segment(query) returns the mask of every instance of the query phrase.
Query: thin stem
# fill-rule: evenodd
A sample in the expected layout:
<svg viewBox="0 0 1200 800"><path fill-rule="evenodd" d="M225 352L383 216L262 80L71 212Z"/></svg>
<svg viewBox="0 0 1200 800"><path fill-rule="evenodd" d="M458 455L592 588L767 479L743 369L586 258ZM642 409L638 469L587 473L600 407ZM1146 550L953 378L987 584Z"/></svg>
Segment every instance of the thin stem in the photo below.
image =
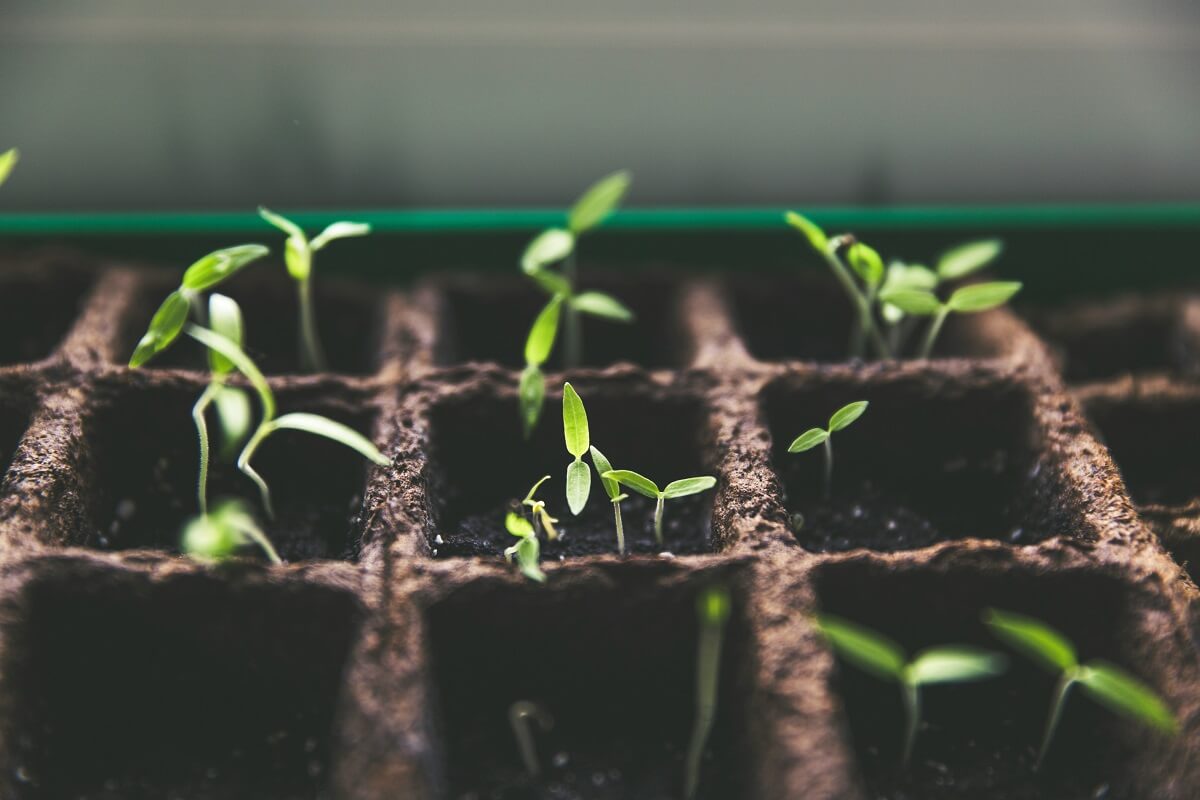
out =
<svg viewBox="0 0 1200 800"><path fill-rule="evenodd" d="M517 701L509 708L509 720L516 739L522 760L527 771L532 778L538 778L541 772L535 744L529 721L531 717L535 720L544 731L550 727L551 721L548 715L537 705L528 701Z"/></svg>
<svg viewBox="0 0 1200 800"><path fill-rule="evenodd" d="M564 340L564 366L569 369L579 367L582 362L583 355L582 328L580 315L568 298L566 305ZM570 287L571 295L575 294L577 283L577 271L575 254L572 250L565 260L564 274Z"/></svg>
<svg viewBox="0 0 1200 800"><path fill-rule="evenodd" d="M625 555L625 542L622 517L619 499L612 502L614 512L616 532L619 555Z"/></svg>
<svg viewBox="0 0 1200 800"><path fill-rule="evenodd" d="M265 422L260 425L244 448L237 461L237 467L241 471L255 483L259 489L262 503L268 518L273 520L275 516L269 487L259 473L252 468L249 462L257 448L274 429L269 423Z"/></svg>
<svg viewBox="0 0 1200 800"><path fill-rule="evenodd" d="M216 382L212 382L206 388L193 407L192 416L198 434L199 446L199 464L197 490L197 497L199 509L202 515L207 515L208 511L207 496L207 484L210 452L208 431L205 416L206 410L213 400L220 387Z"/></svg>
<svg viewBox="0 0 1200 800"><path fill-rule="evenodd" d="M1076 678L1076 670L1069 670L1062 675L1056 687L1050 712L1048 716L1034 771L1039 771L1047 753L1052 739L1059 723L1068 693Z"/></svg>
<svg viewBox="0 0 1200 800"><path fill-rule="evenodd" d="M711 731L716 710L720 659L724 629L723 623L703 623L701 627L697 655L696 699L697 713L690 739L686 760L684 796L688 800L695 797L699 782L700 764L705 744Z"/></svg>
<svg viewBox="0 0 1200 800"><path fill-rule="evenodd" d="M665 497L660 493L657 498L654 521L654 529L657 543L660 547L663 546L663 520Z"/></svg>
<svg viewBox="0 0 1200 800"><path fill-rule="evenodd" d="M831 434L824 442L824 472L823 493L824 499L828 501L831 498L832 488L833 457L832 440Z"/></svg>
<svg viewBox="0 0 1200 800"><path fill-rule="evenodd" d="M326 360L318 336L313 305L311 279L307 278L298 282L299 309L300 315L300 337L301 345L300 358L302 367L311 372L320 372L326 370Z"/></svg>
<svg viewBox="0 0 1200 800"><path fill-rule="evenodd" d="M822 255L851 300L858 315L858 326L855 330L861 331L863 337L870 338L880 356L886 359L890 354L887 344L874 323L869 302L855 283L851 274L836 252L837 240L833 240L827 248L823 251ZM851 357L861 358L865 354L862 340L857 342L857 349L850 352ZM855 346L855 339L860 338L852 332L852 347Z"/></svg>
<svg viewBox="0 0 1200 800"><path fill-rule="evenodd" d="M920 704L919 689L916 684L907 679L902 682L902 693L906 717L905 733L903 746L902 763L906 768L909 763L913 752L920 719Z"/></svg>
<svg viewBox="0 0 1200 800"><path fill-rule="evenodd" d="M258 545L264 552L272 564L278 565L284 563L264 532L254 525L247 525L240 528L241 532L254 543Z"/></svg>
<svg viewBox="0 0 1200 800"><path fill-rule="evenodd" d="M930 325L919 356L922 359L930 359L936 339L950 312L949 306L942 306Z"/></svg>

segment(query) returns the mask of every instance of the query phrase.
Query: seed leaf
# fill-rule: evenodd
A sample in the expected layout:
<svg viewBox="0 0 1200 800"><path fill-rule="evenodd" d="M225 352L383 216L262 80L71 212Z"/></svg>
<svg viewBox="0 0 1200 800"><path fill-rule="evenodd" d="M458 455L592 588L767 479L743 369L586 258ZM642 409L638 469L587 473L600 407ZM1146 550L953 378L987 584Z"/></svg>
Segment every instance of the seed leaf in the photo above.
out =
<svg viewBox="0 0 1200 800"><path fill-rule="evenodd" d="M209 299L209 325L212 330L228 339L239 347L243 347L243 322L240 307L232 298L214 292ZM234 369L233 363L216 351L209 349L210 370L217 375L226 375Z"/></svg>
<svg viewBox="0 0 1200 800"><path fill-rule="evenodd" d="M936 295L929 291L910 289L899 289L881 292L880 300L896 307L905 313L918 316L926 316L935 314L941 309L941 304Z"/></svg>
<svg viewBox="0 0 1200 800"><path fill-rule="evenodd" d="M551 479L551 475L547 474L537 481L529 490L522 502L525 505L533 505L534 503L536 493L542 484Z"/></svg>
<svg viewBox="0 0 1200 800"><path fill-rule="evenodd" d="M857 401L848 404L842 407L830 417L828 430L831 432L839 431L849 426L865 413L869 405L869 401Z"/></svg>
<svg viewBox="0 0 1200 800"><path fill-rule="evenodd" d="M697 611L700 622L704 625L723 625L730 615L731 607L731 598L727 588L718 585L706 588L697 598Z"/></svg>
<svg viewBox="0 0 1200 800"><path fill-rule="evenodd" d="M548 265L558 262L567 257L573 251L575 238L571 232L558 228L551 228L542 232L532 240L527 246L521 257L521 265L524 272L531 275Z"/></svg>
<svg viewBox="0 0 1200 800"><path fill-rule="evenodd" d="M1077 667L1077 656L1073 645L1057 631L1039 620L1022 615L990 608L984 615L985 621L1001 640L1054 672L1065 672Z"/></svg>
<svg viewBox="0 0 1200 800"><path fill-rule="evenodd" d="M1172 712L1151 688L1114 665L1101 661L1092 661L1082 668L1077 680L1089 694L1112 710L1140 720L1164 732L1175 733L1177 729L1177 722Z"/></svg>
<svg viewBox="0 0 1200 800"><path fill-rule="evenodd" d="M4 184L19 160L19 151L15 148L11 148L0 155L0 185Z"/></svg>
<svg viewBox="0 0 1200 800"><path fill-rule="evenodd" d="M522 372L519 383L518 392L520 412L525 436L528 437L536 426L544 403L545 387L544 377L539 367L534 364L528 364Z"/></svg>
<svg viewBox="0 0 1200 800"><path fill-rule="evenodd" d="M318 251L334 240L348 238L364 236L370 234L372 230L370 224L341 221L330 224L316 237L310 242L311 251Z"/></svg>
<svg viewBox="0 0 1200 800"><path fill-rule="evenodd" d="M526 518L514 512L509 511L506 516L505 525L507 530L511 535L519 537L534 536L535 532L532 523Z"/></svg>
<svg viewBox="0 0 1200 800"><path fill-rule="evenodd" d="M836 652L848 661L878 677L895 681L901 678L905 665L905 654L895 642L884 636L840 617L826 614L817 618L818 626Z"/></svg>
<svg viewBox="0 0 1200 800"><path fill-rule="evenodd" d="M1005 655L965 646L942 646L928 649L919 654L907 668L908 679L917 685L952 682L965 682L985 679L1002 673L1008 664Z"/></svg>
<svg viewBox="0 0 1200 800"><path fill-rule="evenodd" d="M609 478L651 499L657 499L659 495L658 487L649 479L631 470L613 470L602 474L602 478Z"/></svg>
<svg viewBox="0 0 1200 800"><path fill-rule="evenodd" d="M662 489L662 495L668 499L682 497L700 493L713 488L716 484L716 478L711 476L701 476L682 479L670 482Z"/></svg>
<svg viewBox="0 0 1200 800"><path fill-rule="evenodd" d="M616 299L606 294L599 292L590 291L578 294L571 298L570 303L573 308L583 313L623 322L631 322L634 318L634 314Z"/></svg>
<svg viewBox="0 0 1200 800"><path fill-rule="evenodd" d="M578 459L588 452L590 441L587 416L584 405L580 397L568 381L563 387L563 410L564 440L569 453Z"/></svg>
<svg viewBox="0 0 1200 800"><path fill-rule="evenodd" d="M259 206L258 211L259 215L270 224L286 234L290 238L294 237L302 239L306 238L302 229L290 220L283 216L274 212L263 206Z"/></svg>
<svg viewBox="0 0 1200 800"><path fill-rule="evenodd" d="M166 349L175 341L185 325L190 308L189 301L182 291L177 290L168 295L154 315L146 332L139 341L128 365L133 368L141 367L154 356Z"/></svg>
<svg viewBox="0 0 1200 800"><path fill-rule="evenodd" d="M540 554L540 544L536 536L529 536L521 539L516 546L516 554L519 566L523 574L529 579L539 583L545 582L546 576L539 566Z"/></svg>
<svg viewBox="0 0 1200 800"><path fill-rule="evenodd" d="M525 359L527 364L539 366L545 362L552 351L557 333L563 296L555 295L538 315L531 329L525 345Z"/></svg>
<svg viewBox="0 0 1200 800"><path fill-rule="evenodd" d="M910 265L899 262L893 262L888 266L887 275L882 291L893 291L902 289L921 290L932 290L936 288L939 282L938 276L930 269L921 265Z"/></svg>
<svg viewBox="0 0 1200 800"><path fill-rule="evenodd" d="M802 434L795 439L788 448L788 452L793 453L804 452L824 443L829 437L828 431L820 428L812 428Z"/></svg>
<svg viewBox="0 0 1200 800"><path fill-rule="evenodd" d="M884 265L881 257L873 248L863 242L856 242L849 248L847 256L850 266L868 286L877 286L882 282L884 275Z"/></svg>
<svg viewBox="0 0 1200 800"><path fill-rule="evenodd" d="M619 205L631 182L631 174L625 169L603 177L584 192L570 210L568 217L568 228L577 235L597 226Z"/></svg>
<svg viewBox="0 0 1200 800"><path fill-rule="evenodd" d="M591 446L590 449L593 464L597 474L601 476L601 481L605 491L610 500L616 500L620 495L620 484L616 481L602 476L606 473L612 471L611 463L608 460L595 446Z"/></svg>
<svg viewBox="0 0 1200 800"><path fill-rule="evenodd" d="M566 497L571 514L577 515L581 513L585 507L590 494L591 480L591 471L585 462L577 460L568 463L566 478Z"/></svg>
<svg viewBox="0 0 1200 800"><path fill-rule="evenodd" d="M255 244L230 247L215 251L196 261L184 272L181 288L193 291L203 291L214 287L253 262L266 256L269 252L268 248Z"/></svg>
<svg viewBox="0 0 1200 800"><path fill-rule="evenodd" d="M326 438L344 445L356 451L376 464L382 466L387 466L390 462L366 437L346 425L319 415L298 412L282 415L270 423L273 429L287 429L305 432Z"/></svg>
<svg viewBox="0 0 1200 800"><path fill-rule="evenodd" d="M312 252L309 242L302 236L293 236L286 239L284 253L286 267L290 276L297 281L304 281L310 277L312 270Z"/></svg>
<svg viewBox="0 0 1200 800"><path fill-rule="evenodd" d="M938 260L937 273L942 280L954 280L959 279L979 270L997 258L1003 250L1003 243L998 240L992 239L965 243L944 252Z"/></svg>
<svg viewBox="0 0 1200 800"><path fill-rule="evenodd" d="M947 303L951 310L961 313L972 313L985 311L1003 305L1022 288L1022 284L1018 282L992 282L965 286L955 291L950 297Z"/></svg>
<svg viewBox="0 0 1200 800"><path fill-rule="evenodd" d="M807 218L793 211L786 211L784 220L791 226L804 234L814 249L819 252L825 252L828 246L828 238L821 228Z"/></svg>
<svg viewBox="0 0 1200 800"><path fill-rule="evenodd" d="M213 401L222 434L222 453L230 456L250 432L252 421L251 402L246 392L237 387L221 386L214 396Z"/></svg>
<svg viewBox="0 0 1200 800"><path fill-rule="evenodd" d="M263 405L263 414L265 419L273 419L275 411L275 401L273 393L266 379L251 359L234 343L225 337L210 330L194 324L188 324L185 328L186 333L210 349L214 349L227 358L247 379L258 394Z"/></svg>

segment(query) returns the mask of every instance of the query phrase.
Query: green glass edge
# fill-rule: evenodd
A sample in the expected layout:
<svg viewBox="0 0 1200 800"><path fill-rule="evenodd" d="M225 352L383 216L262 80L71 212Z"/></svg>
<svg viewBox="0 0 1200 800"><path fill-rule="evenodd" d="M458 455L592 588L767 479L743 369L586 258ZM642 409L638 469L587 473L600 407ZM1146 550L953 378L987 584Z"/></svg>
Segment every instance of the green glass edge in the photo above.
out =
<svg viewBox="0 0 1200 800"><path fill-rule="evenodd" d="M1200 227L1200 203L1075 205L1041 204L972 206L907 206L884 208L838 207L794 207L830 229L1009 228ZM0 213L0 236L89 235L168 235L246 232L259 233L274 230L253 211L242 212ZM476 233L533 230L565 223L565 211L553 209L356 210L292 212L285 208L279 210L306 228L317 228L342 218L368 223L381 232L433 234ZM614 230L711 230L752 231L783 228L783 208L748 207L744 208L699 208L623 209L612 216L605 225Z"/></svg>

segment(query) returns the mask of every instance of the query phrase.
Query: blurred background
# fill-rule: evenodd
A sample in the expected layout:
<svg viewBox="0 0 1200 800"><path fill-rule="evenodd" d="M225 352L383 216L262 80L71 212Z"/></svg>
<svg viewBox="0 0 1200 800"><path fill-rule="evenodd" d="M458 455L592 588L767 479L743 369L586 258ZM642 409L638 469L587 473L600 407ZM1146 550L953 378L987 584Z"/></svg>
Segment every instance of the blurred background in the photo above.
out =
<svg viewBox="0 0 1200 800"><path fill-rule="evenodd" d="M0 198L5 211L250 209L262 202L285 208L566 205L591 179L621 166L635 171L631 205L941 204L1064 201L1188 201L1200 195L1200 4L1192 0L892 0L853 0L651 3L635 0L598 3L462 0L299 2L120 0L4 0L0 5L0 149L19 145L23 158Z"/></svg>

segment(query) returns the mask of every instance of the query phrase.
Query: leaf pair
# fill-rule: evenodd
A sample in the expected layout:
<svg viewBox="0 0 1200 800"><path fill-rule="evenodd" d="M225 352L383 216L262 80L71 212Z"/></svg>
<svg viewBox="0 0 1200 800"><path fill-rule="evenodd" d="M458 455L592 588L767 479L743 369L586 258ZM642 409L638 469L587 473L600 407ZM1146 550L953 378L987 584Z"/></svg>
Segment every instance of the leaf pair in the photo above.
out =
<svg viewBox="0 0 1200 800"><path fill-rule="evenodd" d="M836 411L829 419L828 428L812 428L797 437L788 448L788 452L793 453L804 452L824 443L829 439L832 433L843 429L849 426L865 413L869 405L869 401L855 401L844 406Z"/></svg>
<svg viewBox="0 0 1200 800"><path fill-rule="evenodd" d="M566 476L566 497L571 513L577 516L582 512L590 495L591 481L591 471L586 463L582 461L582 456L589 452L590 438L587 416L581 399L569 382L564 384L563 393L563 416L564 436L567 452L575 458L568 466Z"/></svg>
<svg viewBox="0 0 1200 800"><path fill-rule="evenodd" d="M285 263L291 277L297 281L305 281L310 278L312 271L312 256L334 240L368 235L371 231L370 224L341 221L330 224L319 234L310 241L302 229L292 221L260 205L258 212L263 219L287 235L285 246Z"/></svg>
<svg viewBox="0 0 1200 800"><path fill-rule="evenodd" d="M545 502L535 497L537 491L544 482L550 479L551 475L545 475L532 486L521 504L530 508L534 520L540 522L546 533L547 539L552 541L558 538L558 533L555 525L560 521L548 513Z"/></svg>
<svg viewBox="0 0 1200 800"><path fill-rule="evenodd" d="M930 316L946 311L960 313L977 313L995 308L1007 302L1023 287L1020 282L990 282L968 285L955 290L944 304L932 291L917 289L898 289L882 293L881 299L899 308L906 313L917 316Z"/></svg>
<svg viewBox="0 0 1200 800"><path fill-rule="evenodd" d="M663 521L665 500L681 498L712 489L716 484L716 478L709 476L690 477L670 482L660 490L654 482L634 470L609 470L602 474L602 478L613 481L649 498L656 500L654 523L655 538L659 546L663 546Z"/></svg>

